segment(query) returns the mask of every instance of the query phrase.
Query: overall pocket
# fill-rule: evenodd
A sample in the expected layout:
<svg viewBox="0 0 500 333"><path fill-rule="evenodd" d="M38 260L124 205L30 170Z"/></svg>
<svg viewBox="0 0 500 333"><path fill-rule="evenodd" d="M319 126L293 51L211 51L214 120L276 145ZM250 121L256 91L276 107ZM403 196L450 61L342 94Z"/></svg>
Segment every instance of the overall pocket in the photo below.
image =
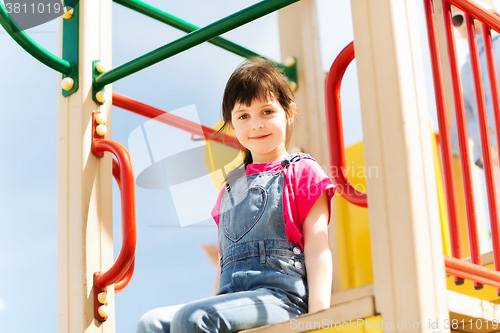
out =
<svg viewBox="0 0 500 333"><path fill-rule="evenodd" d="M231 192L221 207L222 211L222 220L225 236L234 242L238 241L256 225L263 213L267 204L267 191L261 186L254 186L240 193L233 190Z"/></svg>
<svg viewBox="0 0 500 333"><path fill-rule="evenodd" d="M272 268L278 272L289 276L301 279L305 278L305 268L304 261L303 257L299 257L276 255L269 255L266 260L267 264Z"/></svg>

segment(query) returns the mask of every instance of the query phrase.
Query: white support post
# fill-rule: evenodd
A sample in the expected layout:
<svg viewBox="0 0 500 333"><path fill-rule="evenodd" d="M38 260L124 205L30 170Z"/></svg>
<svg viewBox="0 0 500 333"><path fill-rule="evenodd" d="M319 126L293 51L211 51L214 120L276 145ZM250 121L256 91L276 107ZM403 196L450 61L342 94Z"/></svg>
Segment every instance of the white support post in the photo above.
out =
<svg viewBox="0 0 500 333"><path fill-rule="evenodd" d="M381 313L384 323L391 322L394 332L450 332L442 326L448 314L444 265L435 177L428 112L426 105L424 72L418 33L415 0L351 0L356 54L360 91L367 175L367 184L376 305L377 312ZM421 327L401 328L394 327L399 323L414 323L421 322ZM437 320L440 324L439 331L434 331L428 324Z"/></svg>
<svg viewBox="0 0 500 333"><path fill-rule="evenodd" d="M291 145L299 147L316 159L320 165L329 170L324 91L325 76L321 66L321 61L316 0L303 0L278 11L279 17L280 40L282 60L288 57L293 57L297 58L298 80L298 89L295 94L298 114L298 122Z"/></svg>
<svg viewBox="0 0 500 333"><path fill-rule="evenodd" d="M68 333L115 332L113 287L108 288L110 313L108 320L103 324L94 319L93 272L107 270L113 263L112 210L112 166L109 152L102 158L95 157L91 152L92 124L92 111L98 109L106 114L108 120L106 124L108 131L105 138L111 138L111 86L106 87L106 102L101 107L92 100L92 61L101 59L110 67L111 63L111 0L88 0L79 2L79 88L77 92L67 97L62 97L60 83L58 89L58 157L57 168L58 218L57 236L58 258L58 323L59 331ZM59 43L62 49L62 36Z"/></svg>

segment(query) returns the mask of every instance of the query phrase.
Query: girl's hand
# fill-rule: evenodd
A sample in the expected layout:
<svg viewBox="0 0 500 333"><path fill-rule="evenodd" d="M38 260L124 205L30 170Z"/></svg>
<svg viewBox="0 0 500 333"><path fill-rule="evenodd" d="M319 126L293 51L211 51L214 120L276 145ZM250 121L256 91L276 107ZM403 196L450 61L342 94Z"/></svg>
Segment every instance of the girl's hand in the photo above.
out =
<svg viewBox="0 0 500 333"><path fill-rule="evenodd" d="M304 246L304 251L309 293L309 313L311 313L326 309L330 307L332 276L332 257L328 241L328 224L330 212L328 198L325 191L317 200L309 212L303 224Z"/></svg>

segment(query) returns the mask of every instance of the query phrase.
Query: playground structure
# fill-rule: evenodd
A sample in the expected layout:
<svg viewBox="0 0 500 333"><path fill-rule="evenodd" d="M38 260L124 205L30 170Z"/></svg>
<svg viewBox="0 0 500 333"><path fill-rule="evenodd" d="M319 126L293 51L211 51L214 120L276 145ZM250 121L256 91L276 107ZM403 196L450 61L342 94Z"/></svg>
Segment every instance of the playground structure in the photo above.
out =
<svg viewBox="0 0 500 333"><path fill-rule="evenodd" d="M98 63L111 63L111 27L106 17L111 15L111 1L65 1L67 13L62 19L62 58L48 54L22 31L12 34L16 41L43 63L62 73L58 117L58 262L59 332L114 332L114 293L124 288L133 275L135 239L134 204L134 185L130 159L125 149L110 139L111 109L112 104L152 118L159 116L161 111L111 91L111 83L206 41L210 42L245 57L258 55L217 36L257 18L279 9L282 55L295 58L282 65L296 93L298 105L309 112L297 129L294 143L333 171L332 178L345 202L338 198L330 227L330 238L334 262L334 278L331 309L299 317L296 329L291 330L290 322L260 329L264 332L309 331L306 324L326 319L338 323L361 319L374 323L423 323L419 328L392 327L395 331L444 332L450 329L430 327L430 323L456 319L466 321L457 331L475 332L478 318L494 332L493 321L500 320L497 291L500 286L500 257L497 202L491 169L491 154L484 112L480 112L486 183L494 251L482 258L479 246L463 109L449 3L465 12L472 63L479 71L472 17L482 22L488 62L488 71L498 117L500 110L496 72L491 52L489 28L500 31L500 19L469 0L351 1L355 40L337 57L327 80L326 113L323 74L319 65L318 36L314 1L267 0L199 29L137 0L116 0L120 4L187 32L186 36L125 64L108 70ZM340 82L343 74L356 49L363 122L364 165L377 167L377 177L366 177L367 193L359 193L347 173L345 152L360 156L359 147L343 148L340 106ZM415 14L415 1L424 1L439 123L439 148L441 156L437 165L423 94L424 81ZM459 225L465 214L457 207L457 175L453 170L448 131L450 114L454 108L459 127L467 228ZM118 182L122 196L123 246L117 261L113 263L111 231L111 175ZM212 134L212 130L166 115L162 118L167 123L202 137ZM342 216L340 205L348 206L347 201L360 207L365 217ZM476 290L484 284L493 287L486 293L461 289L458 285L471 282ZM0 17L5 30L12 29L5 8L0 3ZM459 236L469 233L470 260L464 260L468 251ZM475 79L478 96L483 96L480 75ZM484 111L484 101L478 97L479 110ZM226 136L226 141L234 146L238 142ZM104 151L112 152L118 159L112 160ZM360 231L369 244L357 239ZM449 230L442 227L443 220L450 224ZM448 238L452 255L446 251ZM442 173L442 188L437 180ZM446 273L454 277L449 278L447 290Z"/></svg>

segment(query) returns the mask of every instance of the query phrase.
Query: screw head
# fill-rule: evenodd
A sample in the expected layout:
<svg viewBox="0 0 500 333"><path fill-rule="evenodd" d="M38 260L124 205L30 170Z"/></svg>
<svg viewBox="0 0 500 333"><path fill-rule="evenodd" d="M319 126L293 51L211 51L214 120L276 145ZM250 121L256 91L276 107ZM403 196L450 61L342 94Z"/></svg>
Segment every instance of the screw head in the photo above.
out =
<svg viewBox="0 0 500 333"><path fill-rule="evenodd" d="M67 77L63 79L61 83L61 88L67 91L71 90L74 84L73 78Z"/></svg>
<svg viewBox="0 0 500 333"><path fill-rule="evenodd" d="M108 306L104 305L103 305L98 308L98 312L101 317L107 317L109 315L110 311Z"/></svg>
<svg viewBox="0 0 500 333"><path fill-rule="evenodd" d="M100 102L100 103L104 103L105 101L105 93L104 91L100 91L96 93L96 100Z"/></svg>
<svg viewBox="0 0 500 333"><path fill-rule="evenodd" d="M66 6L62 9L64 10L64 14L61 16L65 19L70 19L73 15L74 11L72 7L68 6Z"/></svg>
<svg viewBox="0 0 500 333"><path fill-rule="evenodd" d="M99 124L101 125L96 126L96 133L100 136L104 136L107 132L107 127L103 124Z"/></svg>
<svg viewBox="0 0 500 333"><path fill-rule="evenodd" d="M291 56L287 57L286 57L284 61L284 65L288 67L291 67L295 65L296 61L294 57L289 57Z"/></svg>
<svg viewBox="0 0 500 333"><path fill-rule="evenodd" d="M107 302L107 298L108 296L106 292L102 292L97 295L97 297L98 301L102 304L106 303Z"/></svg>
<svg viewBox="0 0 500 333"><path fill-rule="evenodd" d="M104 62L100 61L95 64L95 66L96 70L100 73L102 73L106 71L106 66L102 63Z"/></svg>
<svg viewBox="0 0 500 333"><path fill-rule="evenodd" d="M95 117L96 122L99 124L105 124L105 123L107 120L107 118L105 114L103 113L98 113Z"/></svg>

